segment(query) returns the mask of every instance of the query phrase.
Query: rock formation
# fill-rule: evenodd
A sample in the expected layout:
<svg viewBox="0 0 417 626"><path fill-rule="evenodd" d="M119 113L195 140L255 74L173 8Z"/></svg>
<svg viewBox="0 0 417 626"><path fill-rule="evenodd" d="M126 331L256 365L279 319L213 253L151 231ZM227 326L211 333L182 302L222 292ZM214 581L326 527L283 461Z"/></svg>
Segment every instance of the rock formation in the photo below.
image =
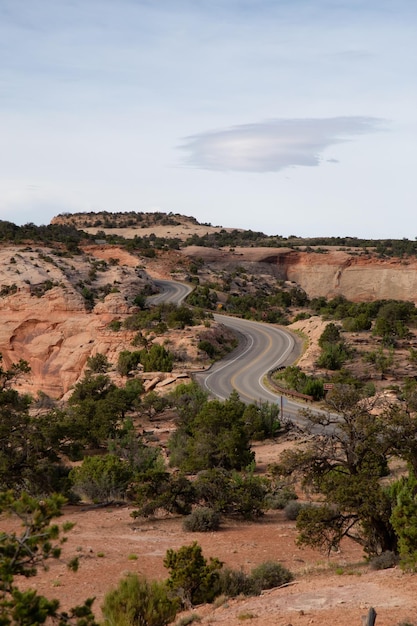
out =
<svg viewBox="0 0 417 626"><path fill-rule="evenodd" d="M135 294L140 292L146 284L151 286L152 280L142 269L138 269L138 258L114 247L108 247L105 251L99 246L85 248L82 255L60 256L56 250L7 245L0 246L0 351L6 368L21 358L27 360L31 367L30 377L19 381L20 389L30 391L34 396L38 390L56 398L65 394L78 379L89 357L101 352L115 362L119 351L129 345L132 333L121 332L113 333L107 325L116 317L125 315L135 310L132 301Z"/></svg>
<svg viewBox="0 0 417 626"><path fill-rule="evenodd" d="M183 249L183 254L193 258L201 258L206 262L218 267L222 266L230 268L238 265L247 268L249 272L257 264L261 264L264 268L269 267L270 271L276 278L297 283L311 298L323 296L329 299L341 295L354 302L363 302L382 299L408 300L417 303L417 260L393 258L382 259L365 252L351 252L336 250L329 250L321 252L295 250L287 248L271 248L267 247L237 248L230 250L191 246Z"/></svg>

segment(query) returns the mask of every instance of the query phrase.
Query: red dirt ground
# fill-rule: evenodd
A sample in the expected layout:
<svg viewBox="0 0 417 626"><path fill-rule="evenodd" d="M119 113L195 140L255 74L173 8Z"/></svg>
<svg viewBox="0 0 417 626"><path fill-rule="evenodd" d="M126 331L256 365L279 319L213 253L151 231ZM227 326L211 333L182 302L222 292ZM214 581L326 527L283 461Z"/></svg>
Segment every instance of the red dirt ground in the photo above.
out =
<svg viewBox="0 0 417 626"><path fill-rule="evenodd" d="M199 615L202 624L236 626L244 620L254 626L305 626L309 624L336 626L360 626L362 618L372 605L377 612L376 626L394 626L407 623L417 623L417 576L403 572L398 568L374 572L366 565L359 547L346 542L338 553L333 553L328 557L318 551L296 545L296 531L294 523L287 521L281 511L270 512L259 522L225 522L217 533L185 533L180 518L166 518L135 520L131 517L132 507L112 507L97 509L80 506L66 508L62 521L67 519L76 523L64 547L63 557L80 556L80 567L77 573L69 572L63 561L51 562L49 570L28 581L22 581L22 585L34 587L47 597L60 599L63 608L68 608L94 595L96 599L94 605L97 618L101 617L100 609L105 594L128 572L135 572L151 579L162 579L168 576L162 560L168 548L178 548L196 541L202 546L204 556L217 556L229 567L247 571L267 560L278 560L295 574L295 581L288 586L266 592L260 597L240 598L197 607L192 611ZM257 462L264 466L276 458L283 444L270 443L255 445ZM3 518L0 523L3 529L10 527L11 521Z"/></svg>

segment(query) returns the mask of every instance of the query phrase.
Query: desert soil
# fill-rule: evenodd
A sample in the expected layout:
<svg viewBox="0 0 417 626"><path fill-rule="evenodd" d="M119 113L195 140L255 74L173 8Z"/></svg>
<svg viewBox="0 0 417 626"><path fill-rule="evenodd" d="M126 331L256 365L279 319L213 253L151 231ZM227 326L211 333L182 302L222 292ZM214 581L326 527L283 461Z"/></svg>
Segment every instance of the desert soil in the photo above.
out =
<svg viewBox="0 0 417 626"><path fill-rule="evenodd" d="M23 587L32 586L48 597L57 597L66 609L92 596L96 598L94 606L97 617L101 617L101 606L105 595L129 571L154 579L165 579L168 574L162 563L168 548L176 549L196 541L200 544L206 557L216 556L228 567L247 571L267 560L278 560L295 574L294 582L285 587L268 591L258 597L240 598L194 608L193 612L199 615L202 624L236 626L246 620L255 626L303 626L310 624L337 626L360 626L370 607L374 607L377 613L376 626L396 626L403 623L415 623L417 612L417 577L396 568L380 571L372 571L365 562L361 549L350 542L344 543L340 551L329 556L319 551L297 545L295 524L285 519L282 511L269 512L258 522L225 521L220 531L213 533L187 533L183 531L181 518L163 517L142 520L132 518L132 506L113 506L97 509L82 505L66 508L63 520L75 521L75 527L69 534L63 551L63 560L50 563L49 571L39 571L38 577L22 582ZM276 459L281 450L289 444L277 441L255 445L257 463L263 468ZM64 557L80 556L80 567L77 573L68 572ZM4 529L11 528L12 520L2 518L1 525Z"/></svg>

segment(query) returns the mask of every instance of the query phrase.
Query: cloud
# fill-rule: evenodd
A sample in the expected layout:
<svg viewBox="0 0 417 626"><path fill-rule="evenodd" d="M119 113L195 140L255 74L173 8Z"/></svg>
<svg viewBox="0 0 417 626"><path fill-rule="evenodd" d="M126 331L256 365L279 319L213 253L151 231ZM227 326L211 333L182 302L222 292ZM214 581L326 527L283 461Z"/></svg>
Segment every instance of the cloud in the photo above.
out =
<svg viewBox="0 0 417 626"><path fill-rule="evenodd" d="M195 168L221 171L272 172L295 166L319 166L322 160L322 154L327 147L349 140L353 136L374 132L380 129L382 120L370 117L352 116L315 119L275 119L258 123L235 126L227 129L202 133L184 138L184 142L179 148L189 153L185 162Z"/></svg>

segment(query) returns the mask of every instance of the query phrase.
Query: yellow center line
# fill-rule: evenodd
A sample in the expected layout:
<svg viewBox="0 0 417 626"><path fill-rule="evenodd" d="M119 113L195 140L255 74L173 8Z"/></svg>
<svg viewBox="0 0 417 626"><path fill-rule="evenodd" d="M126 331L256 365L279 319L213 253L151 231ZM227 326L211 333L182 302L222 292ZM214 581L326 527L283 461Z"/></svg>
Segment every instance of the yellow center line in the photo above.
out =
<svg viewBox="0 0 417 626"><path fill-rule="evenodd" d="M258 355L258 357L249 363L237 372L231 379L232 386L239 392L240 391L245 396L244 390L239 387L235 382L237 377L241 375L264 357L264 355L268 353L272 347L273 343L271 336L266 332L259 329L259 332L265 336L268 340L268 344L262 353Z"/></svg>

